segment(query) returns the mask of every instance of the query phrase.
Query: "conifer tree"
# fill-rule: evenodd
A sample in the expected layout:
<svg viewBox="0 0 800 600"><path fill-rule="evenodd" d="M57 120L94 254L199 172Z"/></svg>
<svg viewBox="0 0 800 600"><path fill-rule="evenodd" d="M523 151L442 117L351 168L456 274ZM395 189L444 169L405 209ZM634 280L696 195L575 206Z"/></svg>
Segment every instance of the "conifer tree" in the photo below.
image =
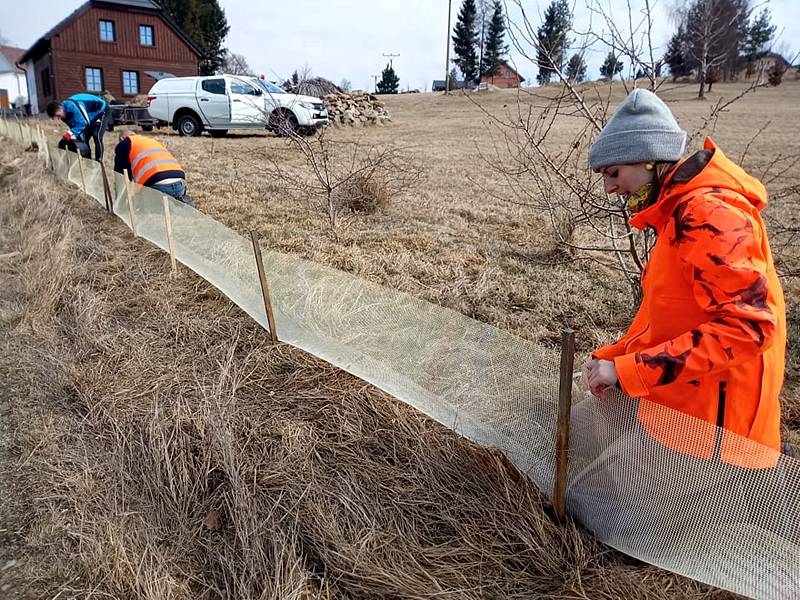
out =
<svg viewBox="0 0 800 600"><path fill-rule="evenodd" d="M217 0L159 0L160 4L164 10L165 15L177 24L203 52L200 62L200 74L205 75L212 75L219 71L224 64L226 52L224 42L230 28L227 22L224 11Z"/></svg>
<svg viewBox="0 0 800 600"><path fill-rule="evenodd" d="M540 85L548 85L555 70L563 68L566 52L570 42L568 37L572 24L572 17L567 0L552 0L545 12L544 21L537 31L538 46L537 59L539 70L537 78Z"/></svg>
<svg viewBox="0 0 800 600"><path fill-rule="evenodd" d="M477 82L479 75L478 58L476 48L478 44L478 33L476 29L477 14L475 0L464 0L458 15L452 38L455 57L453 61L458 67L464 77L465 83Z"/></svg>
<svg viewBox="0 0 800 600"><path fill-rule="evenodd" d="M600 73L602 77L610 80L617 74L623 70L623 63L618 58L612 50L608 54L603 64L600 69Z"/></svg>
<svg viewBox="0 0 800 600"><path fill-rule="evenodd" d="M382 77L378 82L376 88L378 94L397 94L399 87L399 78L396 74L391 63L387 63L386 67L382 72Z"/></svg>
<svg viewBox="0 0 800 600"><path fill-rule="evenodd" d="M508 51L505 41L506 24L501 1L495 0L491 19L488 26L485 48L483 54L483 64L484 70L482 75L490 76L495 75L500 64L504 59Z"/></svg>
<svg viewBox="0 0 800 600"><path fill-rule="evenodd" d="M581 54L577 53L572 55L567 65L566 76L570 81L578 83L585 81L587 70L587 66Z"/></svg>

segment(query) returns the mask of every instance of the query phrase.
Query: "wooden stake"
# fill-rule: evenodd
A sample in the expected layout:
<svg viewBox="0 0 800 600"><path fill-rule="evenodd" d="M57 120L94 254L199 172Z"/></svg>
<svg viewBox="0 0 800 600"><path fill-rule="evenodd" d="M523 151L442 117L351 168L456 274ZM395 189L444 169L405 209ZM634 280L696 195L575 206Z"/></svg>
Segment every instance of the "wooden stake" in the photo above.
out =
<svg viewBox="0 0 800 600"><path fill-rule="evenodd" d="M42 146L43 151L44 151L46 167L51 170L53 169L53 166L50 154L49 147L46 136L39 126L38 130L39 134L39 142Z"/></svg>
<svg viewBox="0 0 800 600"><path fill-rule="evenodd" d="M170 253L172 272L173 274L177 272L177 267L174 247L174 243L171 219L171 212L169 204L169 198L166 196L162 196L163 201L164 213L169 252Z"/></svg>
<svg viewBox="0 0 800 600"><path fill-rule="evenodd" d="M114 215L113 202L113 196L110 185L104 165L101 160L100 165L103 182L106 210Z"/></svg>
<svg viewBox="0 0 800 600"><path fill-rule="evenodd" d="M569 443L572 380L574 364L575 346L575 335L572 329L563 329L562 334L559 391L559 399L557 429L555 478L553 494L553 503L556 516L559 521L563 520L566 510L566 483Z"/></svg>
<svg viewBox="0 0 800 600"><path fill-rule="evenodd" d="M130 224L134 237L138 237L134 220L133 201L134 196L131 191L132 182L126 178L125 182L127 201L128 199L128 210L129 214Z"/></svg>
<svg viewBox="0 0 800 600"><path fill-rule="evenodd" d="M273 311L266 277L263 265L261 252L257 235L255 231L250 232L260 282L265 309L267 316L270 333L273 343L277 343L278 339L275 324Z"/></svg>
<svg viewBox="0 0 800 600"><path fill-rule="evenodd" d="M83 157L79 153L76 154L79 166L81 178L82 189L85 193L87 191L86 188L85 177L83 163Z"/></svg>

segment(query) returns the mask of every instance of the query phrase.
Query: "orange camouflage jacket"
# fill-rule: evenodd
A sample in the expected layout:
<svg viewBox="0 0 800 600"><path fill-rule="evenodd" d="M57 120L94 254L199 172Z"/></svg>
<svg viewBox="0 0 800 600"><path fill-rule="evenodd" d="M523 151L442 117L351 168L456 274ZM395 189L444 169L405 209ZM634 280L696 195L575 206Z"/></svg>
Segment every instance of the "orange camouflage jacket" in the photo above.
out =
<svg viewBox="0 0 800 600"><path fill-rule="evenodd" d="M656 203L631 217L631 224L640 229L653 227L658 237L642 277L643 301L627 333L618 342L598 349L593 357L613 361L624 393L651 401L640 403L638 416L645 429L660 442L679 451L708 459L714 457L739 466L758 468L774 465L780 446L780 417L779 394L783 383L786 339L785 303L760 213L768 198L763 185L725 157L709 137L701 151L684 160L670 174ZM700 419L676 419L673 412L660 407L667 407ZM717 430L716 425L758 444L751 444Z"/></svg>

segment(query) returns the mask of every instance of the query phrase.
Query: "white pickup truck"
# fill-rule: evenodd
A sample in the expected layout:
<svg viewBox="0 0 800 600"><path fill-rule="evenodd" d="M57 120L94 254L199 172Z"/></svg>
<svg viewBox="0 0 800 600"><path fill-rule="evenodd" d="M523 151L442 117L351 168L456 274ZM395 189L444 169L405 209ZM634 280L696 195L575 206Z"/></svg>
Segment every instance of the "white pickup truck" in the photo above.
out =
<svg viewBox="0 0 800 600"><path fill-rule="evenodd" d="M298 133L310 133L329 123L326 107L322 99L287 93L276 85L253 77L220 75L201 77L175 77L158 80L147 95L148 111L153 118L169 123L183 136L198 136L205 130L213 137L223 137L231 129L268 129L282 136Z"/></svg>

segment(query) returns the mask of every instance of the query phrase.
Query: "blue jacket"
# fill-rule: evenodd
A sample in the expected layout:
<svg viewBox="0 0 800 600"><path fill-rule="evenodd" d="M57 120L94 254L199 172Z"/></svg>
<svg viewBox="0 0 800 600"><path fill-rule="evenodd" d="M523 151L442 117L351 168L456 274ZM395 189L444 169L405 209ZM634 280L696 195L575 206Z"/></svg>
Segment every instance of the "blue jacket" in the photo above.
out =
<svg viewBox="0 0 800 600"><path fill-rule="evenodd" d="M76 137L82 137L87 127L103 117L108 106L105 100L92 94L80 93L72 96L61 103L64 113L62 120L69 127L72 134Z"/></svg>

